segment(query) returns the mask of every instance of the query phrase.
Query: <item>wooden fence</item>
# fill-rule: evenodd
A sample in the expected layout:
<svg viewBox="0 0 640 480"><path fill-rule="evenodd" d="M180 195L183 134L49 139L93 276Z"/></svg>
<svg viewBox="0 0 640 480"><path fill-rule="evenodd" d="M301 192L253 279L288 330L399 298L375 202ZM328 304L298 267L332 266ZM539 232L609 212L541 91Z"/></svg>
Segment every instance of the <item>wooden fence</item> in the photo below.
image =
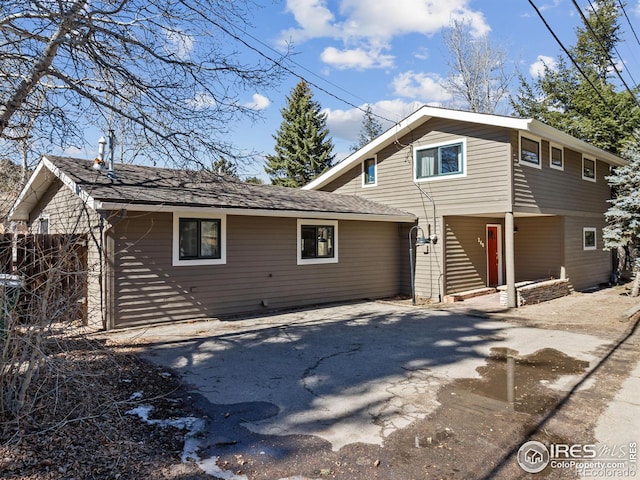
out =
<svg viewBox="0 0 640 480"><path fill-rule="evenodd" d="M86 324L87 318L87 303L88 287L87 282L88 260L86 235L82 235L2 234L0 238L0 272L5 279L9 275L18 276L22 283L17 302L18 314L28 322L35 320L48 323L63 321L79 320ZM33 315L45 316L47 318L29 319Z"/></svg>

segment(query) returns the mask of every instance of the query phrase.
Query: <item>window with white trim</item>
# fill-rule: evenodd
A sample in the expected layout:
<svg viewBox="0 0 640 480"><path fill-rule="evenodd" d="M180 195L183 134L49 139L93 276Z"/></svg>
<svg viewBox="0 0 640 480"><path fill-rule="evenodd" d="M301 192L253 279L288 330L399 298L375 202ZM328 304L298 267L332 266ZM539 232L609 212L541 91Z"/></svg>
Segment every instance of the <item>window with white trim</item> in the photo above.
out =
<svg viewBox="0 0 640 480"><path fill-rule="evenodd" d="M594 182L596 182L596 163L595 159L591 159L583 156L582 161L582 179Z"/></svg>
<svg viewBox="0 0 640 480"><path fill-rule="evenodd" d="M563 148L552 144L550 147L550 167L556 169L560 170L564 170L564 153Z"/></svg>
<svg viewBox="0 0 640 480"><path fill-rule="evenodd" d="M416 148L414 156L414 162L415 180L425 180L439 178L446 178L464 175L464 169L466 149L466 143L464 140L459 142L434 145L423 148Z"/></svg>
<svg viewBox="0 0 640 480"><path fill-rule="evenodd" d="M331 220L322 220L298 219L297 224L297 265L329 263L338 263L338 222Z"/></svg>
<svg viewBox="0 0 640 480"><path fill-rule="evenodd" d="M541 141L524 136L520 136L520 141L519 160L520 164L541 168Z"/></svg>
<svg viewBox="0 0 640 480"><path fill-rule="evenodd" d="M597 250L597 232L596 228L592 227L583 227L583 250Z"/></svg>
<svg viewBox="0 0 640 480"><path fill-rule="evenodd" d="M173 266L197 265L214 265L226 263L226 216L222 215L192 214L194 213L174 213L173 220Z"/></svg>
<svg viewBox="0 0 640 480"><path fill-rule="evenodd" d="M375 157L365 159L362 163L362 172L363 176L362 179L362 183L364 187L377 185L377 161Z"/></svg>

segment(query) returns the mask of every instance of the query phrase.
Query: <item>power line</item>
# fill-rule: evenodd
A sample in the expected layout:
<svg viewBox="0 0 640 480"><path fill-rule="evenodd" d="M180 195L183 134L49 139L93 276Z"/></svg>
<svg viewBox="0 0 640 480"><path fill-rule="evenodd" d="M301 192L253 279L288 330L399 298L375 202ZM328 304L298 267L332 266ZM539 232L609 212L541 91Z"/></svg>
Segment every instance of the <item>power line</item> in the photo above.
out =
<svg viewBox="0 0 640 480"><path fill-rule="evenodd" d="M635 38L637 43L640 45L640 40L631 22L624 6L624 5L621 0L618 0L618 3L628 23Z"/></svg>
<svg viewBox="0 0 640 480"><path fill-rule="evenodd" d="M577 0L571 0L580 14L583 21L589 31L600 47L602 51L606 56L608 61L614 69L618 77L621 81L629 94L634 98L636 104L640 107L640 104L623 77L617 66L611 57L609 53L596 33L576 1ZM602 25L604 25L593 6L590 0L588 0L593 12L595 13L597 21ZM629 74L633 82L636 83L626 67L624 62L621 57L620 60ZM619 57L621 55L616 51Z"/></svg>
<svg viewBox="0 0 640 480"><path fill-rule="evenodd" d="M575 67L583 77L586 80L597 95L610 112L613 113L612 109L604 98L601 93L596 87L591 80L582 69L569 51L564 45L550 26L538 8L534 3L533 0L528 0L530 4L534 9L544 24L547 29L571 61Z"/></svg>
<svg viewBox="0 0 640 480"><path fill-rule="evenodd" d="M315 83L310 81L281 62L273 58L222 26L219 25L220 28L235 39L239 41L248 48L257 53L261 56L278 66L290 74L297 78L303 79L312 86L339 101L366 114L365 109L345 99L340 97ZM329 81L324 79L314 72L288 58L287 61L293 64L319 78L336 88L364 102L369 103L360 97ZM279 55L281 54L260 40L243 30L242 33L261 45ZM397 124L397 120L392 120L381 115L371 112L371 115L392 124Z"/></svg>

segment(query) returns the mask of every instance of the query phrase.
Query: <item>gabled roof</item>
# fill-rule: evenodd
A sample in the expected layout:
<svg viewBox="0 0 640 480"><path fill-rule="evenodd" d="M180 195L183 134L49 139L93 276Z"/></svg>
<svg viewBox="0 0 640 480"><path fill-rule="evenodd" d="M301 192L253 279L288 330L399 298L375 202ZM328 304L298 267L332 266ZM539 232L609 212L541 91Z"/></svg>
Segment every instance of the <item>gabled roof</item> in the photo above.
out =
<svg viewBox="0 0 640 480"><path fill-rule="evenodd" d="M9 219L28 221L30 213L53 182L58 179L85 202L89 207L97 211L125 209L135 211L160 211L215 210L239 215L292 216L319 218L335 218L409 222L415 221L415 216L400 210L354 196L334 194L327 192L314 192L291 188L243 183L238 180L208 172L170 169L136 165L116 164L116 179L109 178L106 171L93 170L93 161L57 156L44 156L15 203L9 215Z"/></svg>
<svg viewBox="0 0 640 480"><path fill-rule="evenodd" d="M302 188L306 190L319 189L360 163L364 159L370 157L427 121L433 118L438 118L506 128L526 132L586 154L593 156L612 165L625 165L626 161L611 153L603 150L534 119L528 118L521 118L490 114L486 114L440 108L425 105L373 140L358 150Z"/></svg>

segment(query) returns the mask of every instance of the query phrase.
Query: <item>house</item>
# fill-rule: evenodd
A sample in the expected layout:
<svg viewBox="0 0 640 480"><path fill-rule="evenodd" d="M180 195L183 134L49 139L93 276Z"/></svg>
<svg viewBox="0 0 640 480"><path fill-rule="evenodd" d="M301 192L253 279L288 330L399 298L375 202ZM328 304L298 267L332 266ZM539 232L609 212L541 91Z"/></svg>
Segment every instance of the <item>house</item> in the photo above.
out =
<svg viewBox="0 0 640 480"><path fill-rule="evenodd" d="M424 106L303 188L309 191L323 191L353 195L412 213L418 217L421 230L439 240L417 248L415 267L415 294L440 300L446 295L487 287L506 285L508 307L517 306L516 287L519 283L544 279L563 279L572 289L585 289L608 281L612 272L611 253L603 250L602 235L610 192L606 178L612 167L623 165L624 160L535 120L467 112ZM409 290L409 271L402 273L404 293Z"/></svg>
<svg viewBox="0 0 640 480"><path fill-rule="evenodd" d="M415 223L416 215L356 196L244 183L209 173L117 164L114 172L95 170L93 161L46 155L40 162L10 212L11 220L25 222L34 233L86 235L88 324L107 329L213 317L322 303L396 295L400 290L401 231Z"/></svg>

